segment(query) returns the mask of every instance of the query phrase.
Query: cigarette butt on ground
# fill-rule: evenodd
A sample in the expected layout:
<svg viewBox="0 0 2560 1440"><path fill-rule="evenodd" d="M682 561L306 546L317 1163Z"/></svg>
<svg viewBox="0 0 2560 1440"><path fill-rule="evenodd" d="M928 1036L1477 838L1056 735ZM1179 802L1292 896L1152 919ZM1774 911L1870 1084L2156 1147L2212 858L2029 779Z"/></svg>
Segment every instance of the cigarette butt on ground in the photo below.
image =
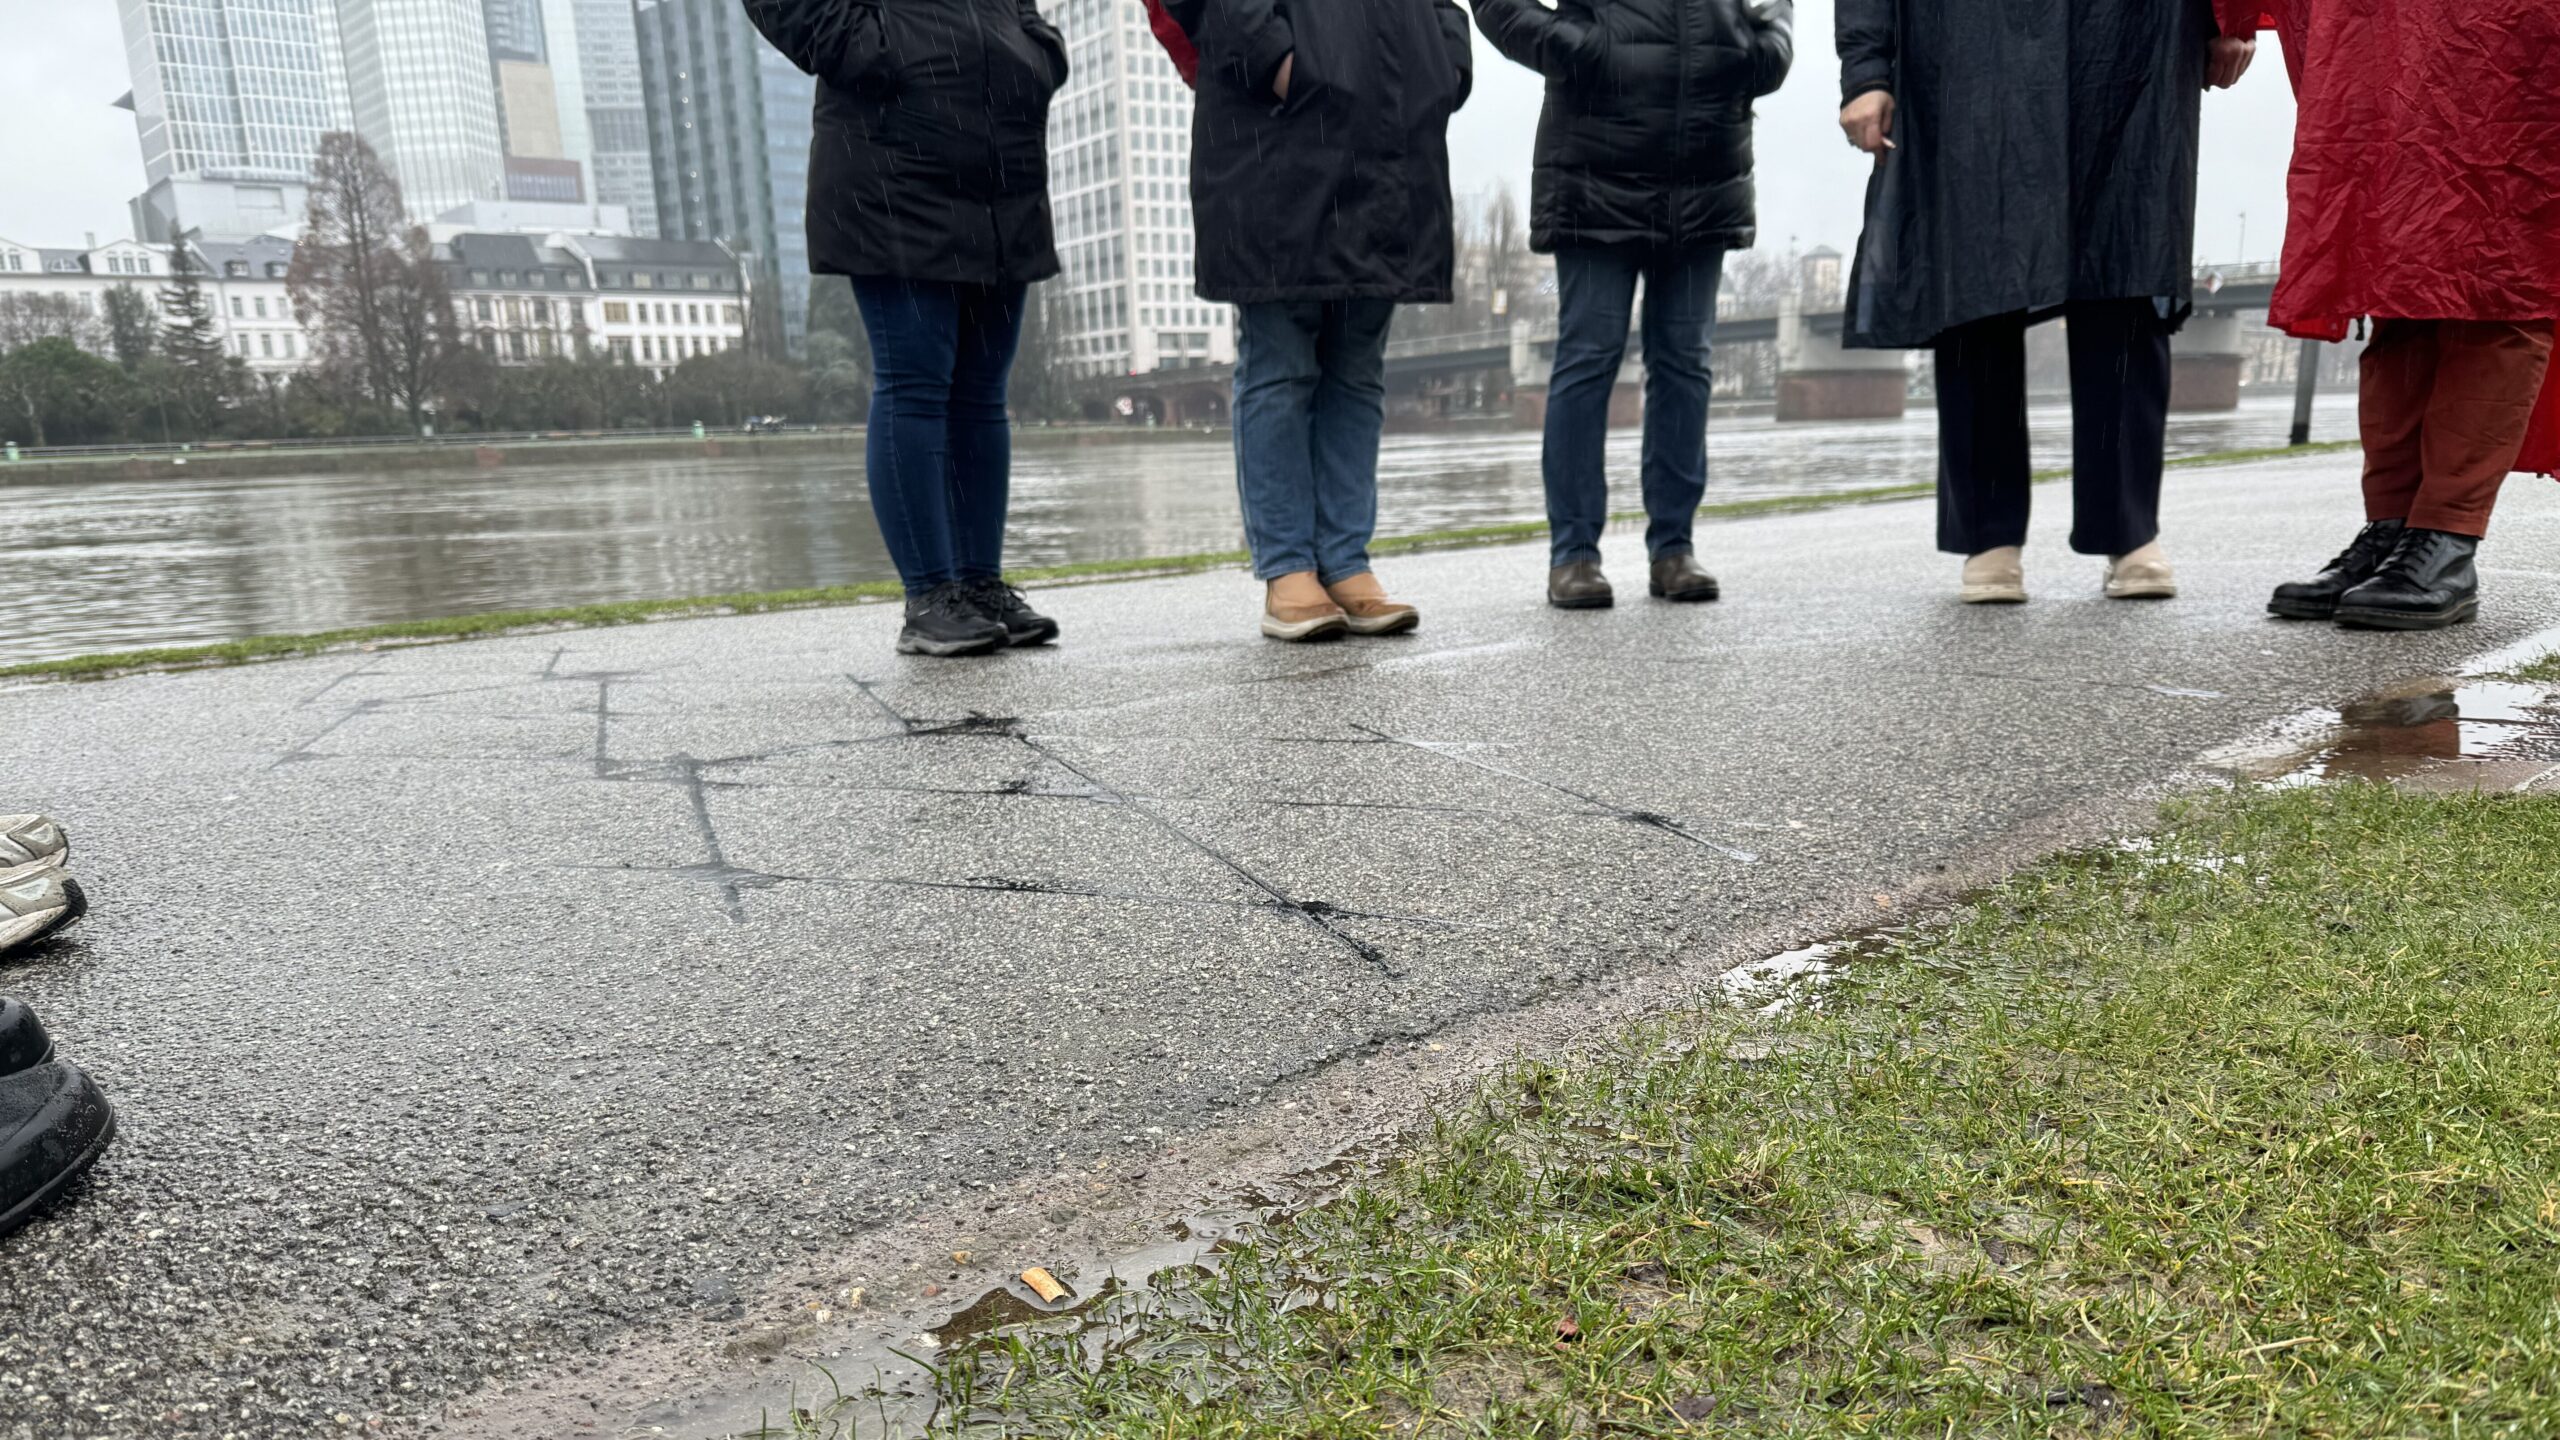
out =
<svg viewBox="0 0 2560 1440"><path fill-rule="evenodd" d="M1045 1302L1055 1303L1068 1298L1072 1292L1046 1268L1034 1267L1023 1272L1019 1278Z"/></svg>

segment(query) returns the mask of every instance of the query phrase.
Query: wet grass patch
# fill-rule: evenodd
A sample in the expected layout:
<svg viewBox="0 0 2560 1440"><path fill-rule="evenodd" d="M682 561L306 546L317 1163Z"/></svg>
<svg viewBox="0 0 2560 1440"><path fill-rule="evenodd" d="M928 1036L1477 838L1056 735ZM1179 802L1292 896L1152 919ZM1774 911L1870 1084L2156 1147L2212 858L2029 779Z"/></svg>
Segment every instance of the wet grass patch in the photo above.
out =
<svg viewBox="0 0 2560 1440"><path fill-rule="evenodd" d="M2150 843L2062 857L2013 878L1931 930L1868 941L1782 1003L1715 1007L1629 1032L1613 1050L1560 1063L1521 1063L1437 1120L1377 1176L1230 1247L1215 1266L1165 1274L1074 1317L979 1337L939 1355L942 1433L1084 1437L1427 1436L2543 1436L2560 1432L2560 881L2560 805L2544 798L2417 795L2356 785L2236 791L2178 804ZM782 1434L868 1434L810 1411Z"/></svg>

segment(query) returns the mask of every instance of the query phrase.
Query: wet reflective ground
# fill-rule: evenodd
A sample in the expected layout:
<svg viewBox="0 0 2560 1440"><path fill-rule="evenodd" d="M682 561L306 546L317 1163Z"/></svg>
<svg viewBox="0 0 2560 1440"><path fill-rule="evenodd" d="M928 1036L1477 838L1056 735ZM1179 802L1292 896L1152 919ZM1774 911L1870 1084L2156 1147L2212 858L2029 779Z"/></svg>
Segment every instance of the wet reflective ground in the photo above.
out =
<svg viewBox="0 0 2560 1440"><path fill-rule="evenodd" d="M829 455L802 459L690 460L449 472L128 481L0 488L0 663L498 610L831 585L894 577L870 516L858 462ZM1227 442L1203 440L1071 447L1028 442L1019 450L1009 560L1022 566L1230 549L1241 543ZM1924 407L1901 421L1779 426L1766 417L1718 418L1710 434L1710 501L1857 489L1932 478L1934 418ZM1390 436L1382 462L1381 532L1391 535L1541 517L1538 436ZM2173 455L2283 444L2290 402L2268 398L2226 414L2171 417ZM2038 466L2068 463L2068 407L2035 408ZM1634 508L1638 435L1612 436L1613 505ZM2352 398L2321 396L2316 439L2352 436Z"/></svg>

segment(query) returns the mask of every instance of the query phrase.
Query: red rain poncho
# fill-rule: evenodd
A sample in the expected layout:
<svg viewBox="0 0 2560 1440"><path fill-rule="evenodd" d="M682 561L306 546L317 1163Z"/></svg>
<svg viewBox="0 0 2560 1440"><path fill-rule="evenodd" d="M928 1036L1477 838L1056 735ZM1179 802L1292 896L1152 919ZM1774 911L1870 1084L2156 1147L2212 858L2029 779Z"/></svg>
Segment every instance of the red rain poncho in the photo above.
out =
<svg viewBox="0 0 2560 1440"><path fill-rule="evenodd" d="M2270 323L2292 334L2336 341L2357 317L2507 320L2560 319L2560 0L2216 0L2224 32L2246 34L2269 22L2279 30L2298 100L2297 132L2288 183L2288 234ZM2560 365L2554 365L2517 468L2560 473Z"/></svg>

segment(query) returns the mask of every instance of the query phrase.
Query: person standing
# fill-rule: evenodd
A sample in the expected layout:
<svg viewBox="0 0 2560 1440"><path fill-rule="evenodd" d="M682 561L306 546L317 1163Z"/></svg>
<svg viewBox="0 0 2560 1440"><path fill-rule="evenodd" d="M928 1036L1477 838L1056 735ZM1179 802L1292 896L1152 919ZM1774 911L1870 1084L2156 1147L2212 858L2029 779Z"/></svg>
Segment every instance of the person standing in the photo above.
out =
<svg viewBox="0 0 2560 1440"><path fill-rule="evenodd" d="M1367 548L1375 530L1386 340L1396 304L1451 301L1456 247L1445 129L1472 89L1467 16L1452 0L1163 0L1169 50L1197 78L1191 172L1198 294L1240 307L1233 421L1241 508L1255 575L1266 584L1261 633L1287 642L1410 631L1420 623L1416 608L1391 600L1373 572Z"/></svg>
<svg viewBox="0 0 2560 1440"><path fill-rule="evenodd" d="M2294 335L2337 341L2355 317L2374 317L2359 379L2366 526L2315 578L2278 586L2268 605L2274 615L2376 629L2430 630L2474 620L2480 600L2475 556L2506 475L2515 470L2560 471L2560 378L2551 359L2560 307L2560 7L2540 0L2223 0L2227 27L2256 29L2263 8L2276 10L2300 112L2289 179L2287 241L2270 323Z"/></svg>
<svg viewBox="0 0 2560 1440"><path fill-rule="evenodd" d="M2236 84L2255 51L2250 36L2220 32L2210 0L2089 0L2023 6L1999 0L1838 0L1837 37L1842 66L1842 127L1852 144L1877 158L1848 293L1843 339L1851 347L1936 349L1939 426L1939 547L1966 556L1961 595L1969 603L2021 603L2031 476L2025 409L2025 328L2059 314L2068 328L2073 412L2074 551L2108 557L2105 594L2120 599L2170 598L2177 586L2157 533L2171 364L2168 339L2192 310L2193 230L2202 90Z"/></svg>
<svg viewBox="0 0 2560 1440"><path fill-rule="evenodd" d="M1725 252L1754 244L1756 229L1751 106L1781 86L1793 62L1791 0L1558 0L1476 0L1475 21L1499 51L1547 79L1533 173L1531 246L1555 257L1562 312L1545 422L1543 468L1551 541L1547 600L1561 609L1605 608L1615 603L1598 548L1608 513L1605 456L1610 400L1621 370L1639 279L1644 291L1642 352L1645 374L1641 476L1652 596L1686 602L1717 600L1719 584L1695 559L1692 528L1705 488L1712 335Z"/></svg>
<svg viewBox="0 0 2560 1440"><path fill-rule="evenodd" d="M1060 631L1001 579L1012 453L1006 394L1030 284L1059 275L1048 195L1046 123L1050 101L1069 75L1066 46L1029 0L743 0L750 21L792 62L818 78L807 214L812 272L849 277L873 349L875 378L866 457L871 504L907 594L900 652L952 658L1054 640Z"/></svg>

